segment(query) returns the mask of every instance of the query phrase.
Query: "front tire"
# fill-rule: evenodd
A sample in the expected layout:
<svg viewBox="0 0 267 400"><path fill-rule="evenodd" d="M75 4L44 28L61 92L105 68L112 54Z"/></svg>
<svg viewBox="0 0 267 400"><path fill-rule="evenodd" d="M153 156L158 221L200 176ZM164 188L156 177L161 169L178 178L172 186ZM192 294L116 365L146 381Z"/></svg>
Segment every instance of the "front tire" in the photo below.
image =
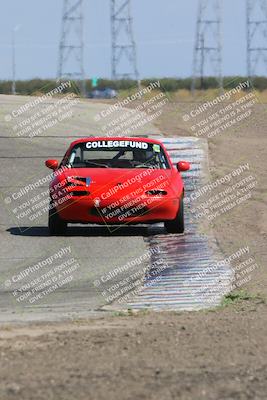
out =
<svg viewBox="0 0 267 400"><path fill-rule="evenodd" d="M184 208L183 195L180 199L179 205L179 209L177 214L174 220L168 221L167 221L164 223L166 231L169 233L184 233L184 228L185 230L184 223Z"/></svg>
<svg viewBox="0 0 267 400"><path fill-rule="evenodd" d="M49 210L48 227L50 236L51 235L61 235L66 233L67 229L67 222L62 220L58 214L56 208L52 207Z"/></svg>

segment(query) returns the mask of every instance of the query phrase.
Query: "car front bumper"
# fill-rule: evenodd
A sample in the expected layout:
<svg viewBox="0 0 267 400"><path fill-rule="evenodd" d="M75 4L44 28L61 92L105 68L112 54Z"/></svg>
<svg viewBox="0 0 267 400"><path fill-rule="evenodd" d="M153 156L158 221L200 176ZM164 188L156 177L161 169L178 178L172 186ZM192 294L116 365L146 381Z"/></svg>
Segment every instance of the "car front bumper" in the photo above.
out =
<svg viewBox="0 0 267 400"><path fill-rule="evenodd" d="M148 223L172 220L176 217L179 206L179 198L171 198L168 196L150 196L132 199L127 202L122 202L120 198L109 200L102 200L88 196L76 197L76 196L65 201L64 203L57 206L57 210L61 219L69 222L78 223L90 223L111 225L112 224L129 224Z"/></svg>

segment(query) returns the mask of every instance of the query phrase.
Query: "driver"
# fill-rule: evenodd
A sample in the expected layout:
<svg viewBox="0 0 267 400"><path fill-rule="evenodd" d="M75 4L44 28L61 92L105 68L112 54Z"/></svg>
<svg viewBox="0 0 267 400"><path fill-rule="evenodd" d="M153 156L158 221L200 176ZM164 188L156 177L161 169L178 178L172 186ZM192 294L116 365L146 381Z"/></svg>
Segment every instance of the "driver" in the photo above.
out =
<svg viewBox="0 0 267 400"><path fill-rule="evenodd" d="M137 149L139 150L133 150L133 160L137 162L143 163L144 164L149 161L153 159L154 158L154 154L153 151L146 151Z"/></svg>

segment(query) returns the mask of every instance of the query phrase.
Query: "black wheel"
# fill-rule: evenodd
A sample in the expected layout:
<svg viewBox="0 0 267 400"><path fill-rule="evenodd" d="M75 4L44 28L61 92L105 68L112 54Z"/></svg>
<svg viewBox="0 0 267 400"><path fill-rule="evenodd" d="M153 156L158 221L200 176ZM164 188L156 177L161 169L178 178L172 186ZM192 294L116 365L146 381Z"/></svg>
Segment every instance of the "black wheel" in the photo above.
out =
<svg viewBox="0 0 267 400"><path fill-rule="evenodd" d="M50 236L51 235L61 235L65 233L66 233L67 227L67 222L62 220L59 216L56 209L57 208L51 207L49 210L48 227Z"/></svg>
<svg viewBox="0 0 267 400"><path fill-rule="evenodd" d="M165 222L165 228L168 233L184 233L184 208L183 195L180 200L178 213L177 214L174 220L169 221Z"/></svg>

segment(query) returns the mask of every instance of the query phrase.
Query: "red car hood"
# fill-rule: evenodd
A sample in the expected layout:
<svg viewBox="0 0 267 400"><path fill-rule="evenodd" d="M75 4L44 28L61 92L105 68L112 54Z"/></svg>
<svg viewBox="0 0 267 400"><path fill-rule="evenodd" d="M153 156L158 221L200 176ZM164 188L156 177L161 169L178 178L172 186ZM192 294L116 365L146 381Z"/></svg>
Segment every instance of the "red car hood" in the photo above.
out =
<svg viewBox="0 0 267 400"><path fill-rule="evenodd" d="M137 169L91 168L73 168L73 169L65 170L62 174L62 179L69 177L73 177L90 178L87 182L90 193L100 197L102 193L118 193L122 196L136 191L136 190L141 188L143 193L148 190L160 188L161 184L163 190L167 190L169 194L173 195L181 191L182 182L179 174L171 169L167 170ZM113 187L121 187L118 191L112 192Z"/></svg>

